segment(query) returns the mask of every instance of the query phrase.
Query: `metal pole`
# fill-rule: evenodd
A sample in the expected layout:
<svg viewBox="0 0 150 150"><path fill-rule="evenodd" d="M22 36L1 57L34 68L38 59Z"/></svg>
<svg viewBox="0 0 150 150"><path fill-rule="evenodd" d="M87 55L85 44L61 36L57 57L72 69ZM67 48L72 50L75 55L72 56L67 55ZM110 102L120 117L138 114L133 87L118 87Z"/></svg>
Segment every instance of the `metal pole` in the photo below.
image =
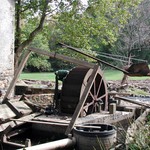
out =
<svg viewBox="0 0 150 150"><path fill-rule="evenodd" d="M56 141L46 143L34 146L23 148L18 150L25 150L23 149L28 150L56 150L62 148L70 147L75 145L76 141L75 142L75 138L69 139L71 138L68 138L64 139Z"/></svg>

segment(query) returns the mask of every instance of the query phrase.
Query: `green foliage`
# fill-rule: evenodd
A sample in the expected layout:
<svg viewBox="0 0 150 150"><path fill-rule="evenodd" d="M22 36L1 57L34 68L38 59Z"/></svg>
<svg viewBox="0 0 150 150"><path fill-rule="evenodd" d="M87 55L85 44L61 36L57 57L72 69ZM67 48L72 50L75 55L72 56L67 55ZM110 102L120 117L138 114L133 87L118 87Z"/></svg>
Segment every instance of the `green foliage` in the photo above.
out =
<svg viewBox="0 0 150 150"><path fill-rule="evenodd" d="M41 71L51 71L51 65L49 61L49 57L47 56L41 55L35 54L37 53L32 53L29 58L27 63L25 69L26 70L34 72ZM43 35L45 34L40 33L42 34L40 34L35 38L30 46L35 47L37 47L41 49L47 50L49 49L48 47L48 43L47 45L48 41L47 38Z"/></svg>
<svg viewBox="0 0 150 150"><path fill-rule="evenodd" d="M145 125L145 126L140 128L135 135L134 138L133 142L131 142L128 146L130 150L149 150L150 148L150 135L149 137L150 132L149 130L150 126L149 125Z"/></svg>
<svg viewBox="0 0 150 150"><path fill-rule="evenodd" d="M92 47L97 47L99 42L100 43L106 45L110 43L112 44L117 38L118 32L127 22L131 15L130 14L129 9L131 9L138 4L138 0L134 1L124 0L125 1L119 0L89 0L88 2L88 6L85 11L84 8L81 4L81 6L80 10L78 5L73 5L71 9L67 11L63 12L59 15L58 16L58 22L57 27L59 30L59 41L64 41L62 42L68 43L74 46L89 49Z"/></svg>
<svg viewBox="0 0 150 150"><path fill-rule="evenodd" d="M47 18L42 31L42 34L36 37L32 43L33 46L38 48L47 49L49 43L50 50L53 51L58 52L57 42L63 42L73 46L82 48L83 52L86 48L86 53L96 56L96 53L90 49L99 48L104 45L112 44L117 40L118 32L127 22L131 15L129 10L133 9L139 4L140 0L88 0L88 6L83 6L80 0L73 0L71 1L65 0L58 2L57 0L52 6L52 2L50 0L48 7L46 11ZM19 37L21 43L29 39L30 35L39 25L45 3L48 1L44 0L21 0L21 5L17 4L18 0L16 3L16 10L18 10L19 8L21 29L17 31L21 32L19 35L16 31L16 37ZM28 63L28 67L31 68L32 66L37 69L42 69L42 71L49 71L50 65L49 65L46 57L43 57L32 54ZM84 60L88 60L80 55L69 51L63 48L59 48L59 52L72 57L80 58ZM50 39L48 44L47 39Z"/></svg>

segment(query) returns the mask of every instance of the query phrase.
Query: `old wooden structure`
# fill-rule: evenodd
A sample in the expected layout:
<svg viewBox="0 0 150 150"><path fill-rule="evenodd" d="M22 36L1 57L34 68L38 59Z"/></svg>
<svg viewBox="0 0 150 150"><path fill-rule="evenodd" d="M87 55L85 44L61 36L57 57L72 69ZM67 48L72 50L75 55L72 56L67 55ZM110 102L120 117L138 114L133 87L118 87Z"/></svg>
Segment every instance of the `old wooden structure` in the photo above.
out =
<svg viewBox="0 0 150 150"><path fill-rule="evenodd" d="M55 53L51 53L40 49L34 48L29 47L21 61L19 66L10 85L2 102L0 111L1 127L0 125L1 142L5 144L22 148L30 146L30 140L25 140L25 143L18 143L11 140L10 139L15 136L20 134L28 129L26 126L24 127L25 124L30 124L30 127L40 131L62 133L66 136L72 134L72 131L75 126L82 127L83 124L90 123L104 123L115 124L116 122L120 122L126 119L131 118L135 115L134 111L117 111L115 105L110 105L108 92L106 83L101 70L99 66L81 60L77 60L73 58ZM59 110L59 114L55 114L47 115L41 112L37 105L32 103L27 100L29 99L22 98L18 100L14 100L10 99L10 95L25 64L31 52L35 52L39 54L46 55L58 59L65 60L80 66L72 69L64 80L61 92L61 97L60 102L57 101L58 106L53 108ZM57 141L55 144L53 143L45 145L40 145L43 150L48 148L51 149L57 149L58 143L60 142L59 148L61 147L72 146L75 144L73 138L67 138L62 141ZM130 75L127 71L113 66L105 62L102 62L123 72ZM63 44L62 45L77 51L81 53L78 49L73 48ZM150 107L150 106L139 103L138 105L145 107ZM117 99L127 100L126 99L116 96ZM101 62L102 61L90 56L94 59ZM66 144L63 144L65 140ZM28 148L29 150L33 148ZM54 144L54 148L52 145Z"/></svg>

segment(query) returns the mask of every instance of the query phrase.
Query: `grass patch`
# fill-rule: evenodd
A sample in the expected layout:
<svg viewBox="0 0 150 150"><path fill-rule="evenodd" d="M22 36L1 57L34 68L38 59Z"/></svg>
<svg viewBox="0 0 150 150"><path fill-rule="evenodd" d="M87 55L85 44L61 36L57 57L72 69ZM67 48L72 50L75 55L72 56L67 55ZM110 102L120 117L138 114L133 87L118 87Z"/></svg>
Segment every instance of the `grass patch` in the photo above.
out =
<svg viewBox="0 0 150 150"><path fill-rule="evenodd" d="M38 80L53 81L55 80L55 74L53 73L48 73L50 72L46 73L40 72L42 73L21 73L20 77L18 78L21 79L25 79Z"/></svg>
<svg viewBox="0 0 150 150"><path fill-rule="evenodd" d="M104 72L104 76L106 80L122 80L124 74L120 71L116 70L104 70L106 71L102 71ZM148 75L147 77L145 76L141 77L129 77L129 80L142 80L149 79L150 78Z"/></svg>
<svg viewBox="0 0 150 150"><path fill-rule="evenodd" d="M41 80L54 81L55 79L55 74L51 72L50 74L50 72L46 72L46 73L41 72L39 73L21 73L20 77L18 78L23 79L28 79ZM105 70L103 71L104 73L104 78L107 80L121 80L123 76L123 73L121 71L115 70ZM149 79L149 77L129 77L129 80L142 80Z"/></svg>

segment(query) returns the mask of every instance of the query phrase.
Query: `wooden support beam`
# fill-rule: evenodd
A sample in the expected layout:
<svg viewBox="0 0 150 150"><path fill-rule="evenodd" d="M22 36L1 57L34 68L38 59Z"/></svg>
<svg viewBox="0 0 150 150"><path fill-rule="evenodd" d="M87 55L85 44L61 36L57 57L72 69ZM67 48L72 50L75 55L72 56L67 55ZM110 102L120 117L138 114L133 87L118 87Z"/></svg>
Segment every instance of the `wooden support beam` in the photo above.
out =
<svg viewBox="0 0 150 150"><path fill-rule="evenodd" d="M49 122L45 121L38 121L30 120L16 119L10 119L11 121L20 122L27 123L38 124L49 125L53 125L57 126L66 127L68 126L68 123L62 123L50 121L51 122L47 121ZM95 129L99 130L102 128L100 126L96 126L88 125L84 126L86 125L75 125L75 127L82 128Z"/></svg>
<svg viewBox="0 0 150 150"><path fill-rule="evenodd" d="M93 56L82 52L80 49L67 45L63 43L58 43L60 44L64 47L65 47L69 49L79 53L88 57L98 61L99 62L106 65L118 70L126 74L128 74L128 72L126 70L122 69L110 64L105 61L99 59Z"/></svg>
<svg viewBox="0 0 150 150"><path fill-rule="evenodd" d="M54 52L50 52L40 49L31 47L27 48L31 51L35 52L39 54L45 55L50 57L59 59L65 61L75 64L81 66L90 67L88 68L93 68L94 66L94 64L86 62L87 61L78 60L64 55L55 53Z"/></svg>
<svg viewBox="0 0 150 150"><path fill-rule="evenodd" d="M10 84L10 86L9 86L7 91L2 101L2 103L4 103L8 100L13 88L14 88L15 85L17 81L19 76L23 69L26 63L31 52L32 51L29 51L27 50L20 63L18 68L15 72L14 77Z"/></svg>
<svg viewBox="0 0 150 150"><path fill-rule="evenodd" d="M115 96L114 98L125 101L131 103L142 106L143 107L150 108L150 105L142 102L132 100L132 99L121 97L119 96Z"/></svg>
<svg viewBox="0 0 150 150"><path fill-rule="evenodd" d="M72 117L72 120L71 120L69 125L65 133L67 135L70 133L75 124L76 119L79 117L79 113L80 114L84 104L88 96L90 90L97 74L99 67L100 66L95 65L97 66L94 66L93 70L88 82L86 88L85 86L85 91L84 89L82 96L81 94L81 98L78 104Z"/></svg>

